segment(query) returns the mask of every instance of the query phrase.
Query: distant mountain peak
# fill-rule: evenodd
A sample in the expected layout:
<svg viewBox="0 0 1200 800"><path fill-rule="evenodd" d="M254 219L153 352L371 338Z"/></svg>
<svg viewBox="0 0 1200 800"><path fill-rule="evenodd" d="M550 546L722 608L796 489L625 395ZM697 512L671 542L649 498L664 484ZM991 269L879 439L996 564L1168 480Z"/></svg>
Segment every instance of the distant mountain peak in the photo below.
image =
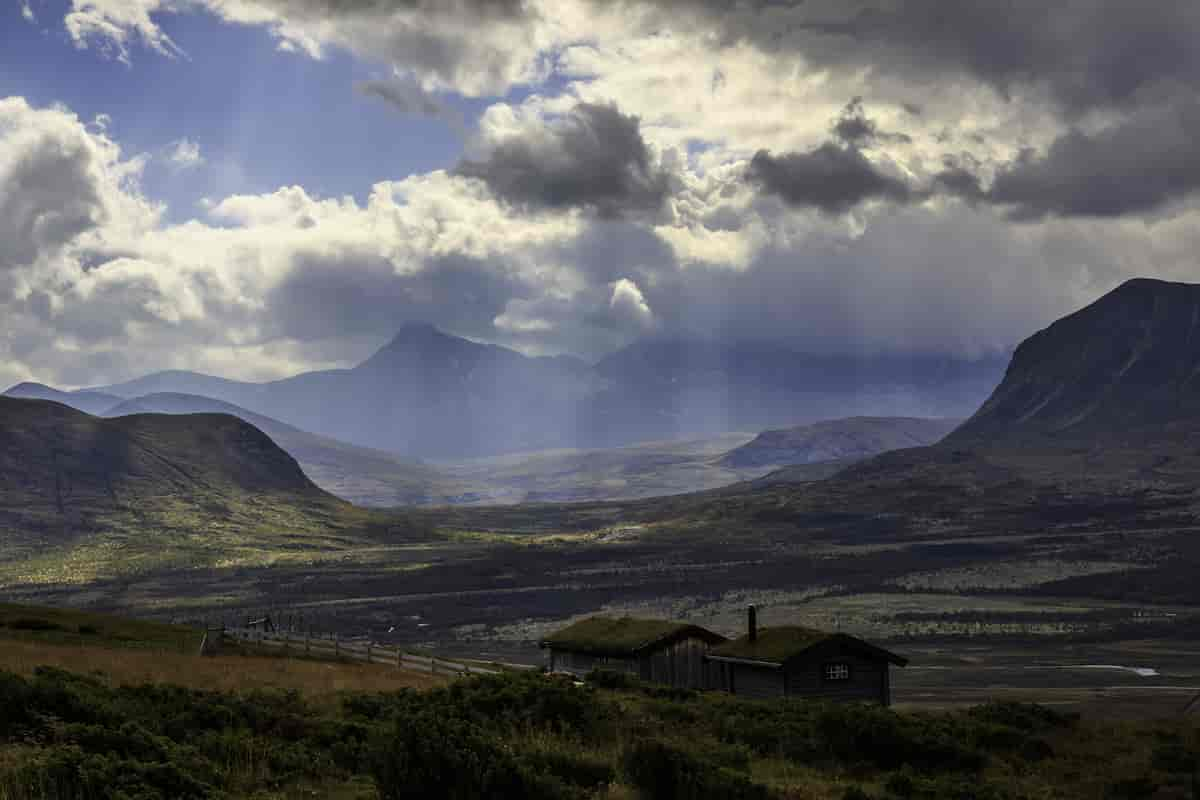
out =
<svg viewBox="0 0 1200 800"><path fill-rule="evenodd" d="M22 381L8 388L3 394L10 396L18 396L21 392L36 391L58 391L52 389L52 387L42 383L34 381Z"/></svg>
<svg viewBox="0 0 1200 800"><path fill-rule="evenodd" d="M435 334L446 335L435 324L425 321L410 321L402 324L398 329L397 336L411 335L416 334Z"/></svg>

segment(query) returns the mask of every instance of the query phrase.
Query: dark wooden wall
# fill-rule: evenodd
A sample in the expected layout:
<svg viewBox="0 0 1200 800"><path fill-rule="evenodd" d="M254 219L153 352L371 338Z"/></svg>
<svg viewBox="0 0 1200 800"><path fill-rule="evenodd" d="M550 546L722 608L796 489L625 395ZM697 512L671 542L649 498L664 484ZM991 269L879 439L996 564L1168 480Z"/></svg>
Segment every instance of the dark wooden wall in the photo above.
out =
<svg viewBox="0 0 1200 800"><path fill-rule="evenodd" d="M711 667L704 658L710 646L699 638L687 638L655 649L638 657L627 658L598 656L562 650L550 650L547 666L552 671L563 671L584 677L594 669L600 669L624 672L648 681L674 687L700 689L707 688L712 684L707 675Z"/></svg>
<svg viewBox="0 0 1200 800"><path fill-rule="evenodd" d="M641 672L640 665L637 659L602 656L552 649L549 655L548 667L550 671L559 671L568 672L583 677L595 669L601 669L627 673L638 677Z"/></svg>
<svg viewBox="0 0 1200 800"><path fill-rule="evenodd" d="M888 662L864 657L856 653L846 652L836 648L825 648L807 657L779 668L741 664L711 662L715 670L710 685L744 697L765 698L787 696L808 697L837 701L854 701L890 704L890 675ZM831 662L841 662L850 665L851 679L844 681L827 681L824 676L824 665Z"/></svg>
<svg viewBox="0 0 1200 800"><path fill-rule="evenodd" d="M688 638L655 650L640 659L640 675L644 680L680 688L699 689L706 688L709 684L706 674L707 665L704 657L710 647L703 641L697 638Z"/></svg>

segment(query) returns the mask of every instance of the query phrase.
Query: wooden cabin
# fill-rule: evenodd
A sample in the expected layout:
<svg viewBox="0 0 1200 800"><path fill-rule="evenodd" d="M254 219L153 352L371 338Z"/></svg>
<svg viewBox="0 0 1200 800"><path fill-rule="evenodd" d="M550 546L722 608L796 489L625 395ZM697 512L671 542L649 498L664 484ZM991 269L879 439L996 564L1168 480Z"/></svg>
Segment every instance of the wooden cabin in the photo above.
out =
<svg viewBox="0 0 1200 800"><path fill-rule="evenodd" d="M907 659L852 636L795 626L783 626L758 629L752 606L749 612L749 629L746 635L713 648L705 657L713 667L710 672L712 686L739 695L756 698L795 696L838 701L859 701L889 705L891 700L890 666L906 666Z"/></svg>
<svg viewBox="0 0 1200 800"><path fill-rule="evenodd" d="M683 688L701 689L710 686L705 656L713 646L726 641L725 637L698 626L680 622L622 617L595 616L581 620L558 631L539 643L548 652L547 665L550 671L568 672L581 677L597 669L623 672L647 681Z"/></svg>

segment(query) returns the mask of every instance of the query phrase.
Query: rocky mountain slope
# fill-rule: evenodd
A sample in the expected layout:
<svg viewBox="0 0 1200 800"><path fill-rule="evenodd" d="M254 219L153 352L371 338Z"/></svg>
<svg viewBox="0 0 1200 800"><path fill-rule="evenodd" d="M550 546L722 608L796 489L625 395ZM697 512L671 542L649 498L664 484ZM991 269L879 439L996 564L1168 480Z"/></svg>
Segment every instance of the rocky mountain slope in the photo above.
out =
<svg viewBox="0 0 1200 800"><path fill-rule="evenodd" d="M1161 431L1172 425L1200 426L1200 285L1138 279L1129 281L1092 304L1033 335L1018 347L1002 383L977 413L950 438L953 443L1006 441L1037 436L1104 439L1122 435L1132 428Z"/></svg>

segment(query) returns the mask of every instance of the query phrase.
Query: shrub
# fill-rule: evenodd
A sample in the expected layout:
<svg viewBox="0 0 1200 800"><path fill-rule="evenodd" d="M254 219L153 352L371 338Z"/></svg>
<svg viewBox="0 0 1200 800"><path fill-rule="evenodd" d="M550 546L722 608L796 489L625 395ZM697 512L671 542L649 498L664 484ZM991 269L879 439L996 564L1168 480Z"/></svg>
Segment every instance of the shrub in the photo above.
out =
<svg viewBox="0 0 1200 800"><path fill-rule="evenodd" d="M538 774L544 774L571 786L594 790L613 782L615 778L615 771L609 761L597 755L583 752L574 752L565 748L554 748L523 753L520 759Z"/></svg>
<svg viewBox="0 0 1200 800"><path fill-rule="evenodd" d="M397 718L391 733L377 742L372 759L372 773L382 800L468 800L485 797L494 800L557 800L570 796L553 776L541 775L524 764L507 748L480 728L461 718L447 717L427 711L410 719Z"/></svg>
<svg viewBox="0 0 1200 800"><path fill-rule="evenodd" d="M844 763L865 763L884 769L894 769L908 764L916 768L957 771L977 770L983 766L984 759L981 753L963 743L951 724L946 719L913 715L903 717L886 709L848 705L829 705L819 710L816 722L817 733L829 755Z"/></svg>
<svg viewBox="0 0 1200 800"><path fill-rule="evenodd" d="M630 782L646 800L766 800L771 794L763 787L752 783L744 775L705 763L681 749L657 740L643 740L633 744L622 756L622 768Z"/></svg>
<svg viewBox="0 0 1200 800"><path fill-rule="evenodd" d="M1154 795L1157 790L1157 784L1147 776L1141 776L1133 778L1123 779L1110 783L1105 796L1110 800L1146 800Z"/></svg>
<svg viewBox="0 0 1200 800"><path fill-rule="evenodd" d="M594 669L586 676L585 681L590 684L599 688L614 690L632 690L641 688L643 684L640 680L628 673L605 669Z"/></svg>
<svg viewBox="0 0 1200 800"><path fill-rule="evenodd" d="M1000 702L976 706L968 710L967 715L969 719L979 722L996 724L1026 732L1038 732L1075 725L1079 719L1079 714L1065 714L1037 704L1013 702Z"/></svg>
<svg viewBox="0 0 1200 800"><path fill-rule="evenodd" d="M1168 741L1156 745L1152 753L1152 764L1156 769L1169 773L1192 773L1200 769L1200 753L1177 741Z"/></svg>
<svg viewBox="0 0 1200 800"><path fill-rule="evenodd" d="M7 622L7 627L14 630L37 632L60 631L64 630L63 626L57 623L47 620L39 618L17 618Z"/></svg>

